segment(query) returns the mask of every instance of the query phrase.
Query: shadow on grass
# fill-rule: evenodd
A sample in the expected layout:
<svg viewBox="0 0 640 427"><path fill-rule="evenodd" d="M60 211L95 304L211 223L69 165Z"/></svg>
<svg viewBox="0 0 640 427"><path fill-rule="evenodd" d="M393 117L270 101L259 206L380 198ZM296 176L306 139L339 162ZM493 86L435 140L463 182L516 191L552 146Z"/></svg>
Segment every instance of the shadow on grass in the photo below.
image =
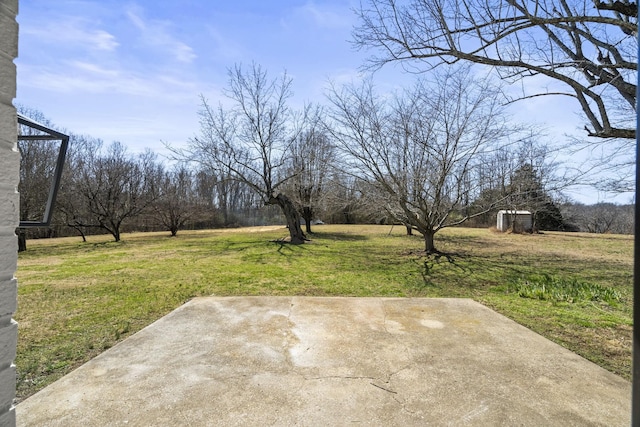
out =
<svg viewBox="0 0 640 427"><path fill-rule="evenodd" d="M603 240L626 241L633 241L634 237L633 235L608 234L598 233L571 233L565 232L563 237L572 239L593 240Z"/></svg>
<svg viewBox="0 0 640 427"><path fill-rule="evenodd" d="M422 285L425 287L440 287L433 281L433 276L437 267L449 265L464 273L470 274L471 272L469 268L461 263L460 260L464 260L470 257L468 254L456 253L448 253L440 252L429 254L425 254L425 251L411 251L406 255L417 255L417 258L413 259L412 261L418 268L419 273L422 278Z"/></svg>
<svg viewBox="0 0 640 427"><path fill-rule="evenodd" d="M307 250L304 244L293 244L287 241L282 239L269 241L279 246L277 251L280 255L284 256L288 256L296 254Z"/></svg>
<svg viewBox="0 0 640 427"><path fill-rule="evenodd" d="M320 240L348 241L363 241L370 240L369 236L355 234L334 232L335 233L315 232L309 236L312 242L317 239Z"/></svg>

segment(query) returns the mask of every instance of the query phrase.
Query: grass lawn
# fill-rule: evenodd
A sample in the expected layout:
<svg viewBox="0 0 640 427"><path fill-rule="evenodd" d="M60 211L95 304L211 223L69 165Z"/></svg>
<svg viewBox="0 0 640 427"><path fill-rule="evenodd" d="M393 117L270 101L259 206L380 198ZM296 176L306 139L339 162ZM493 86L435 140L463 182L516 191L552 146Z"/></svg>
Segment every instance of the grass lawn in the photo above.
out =
<svg viewBox="0 0 640 427"><path fill-rule="evenodd" d="M633 236L548 233L537 235L502 234L483 229L445 229L436 236L436 247L454 255L451 259L424 256L422 238L406 236L404 227L326 225L316 226L310 243L301 246L281 245L271 241L288 235L282 226L228 230L182 231L173 239L166 233L123 234L123 241L116 243L106 236L90 236L85 244L76 237L28 241L28 251L20 253L18 270L19 338L16 363L18 372L18 399L22 400L108 348L196 296L257 295L440 297L472 298L623 377L631 378L632 284Z"/></svg>

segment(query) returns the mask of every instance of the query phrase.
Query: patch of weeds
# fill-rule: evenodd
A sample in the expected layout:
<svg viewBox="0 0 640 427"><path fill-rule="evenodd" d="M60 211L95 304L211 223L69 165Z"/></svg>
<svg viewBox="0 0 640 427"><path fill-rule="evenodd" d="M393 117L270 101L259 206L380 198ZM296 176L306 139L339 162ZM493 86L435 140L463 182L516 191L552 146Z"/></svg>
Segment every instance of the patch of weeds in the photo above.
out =
<svg viewBox="0 0 640 427"><path fill-rule="evenodd" d="M522 278L517 280L509 286L509 292L517 293L520 297L558 302L574 303L583 302L603 302L608 304L614 306L620 302L622 298L621 294L613 288L602 286L596 283L585 282L574 278L567 278L557 277L546 274L540 275L533 275L526 278Z"/></svg>

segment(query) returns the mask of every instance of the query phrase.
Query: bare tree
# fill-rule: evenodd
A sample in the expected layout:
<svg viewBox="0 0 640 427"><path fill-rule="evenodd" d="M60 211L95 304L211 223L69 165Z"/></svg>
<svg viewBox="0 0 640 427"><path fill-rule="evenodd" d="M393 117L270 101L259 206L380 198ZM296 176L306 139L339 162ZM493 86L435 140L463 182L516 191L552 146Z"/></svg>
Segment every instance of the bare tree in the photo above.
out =
<svg viewBox="0 0 640 427"><path fill-rule="evenodd" d="M633 204L623 205L618 205L611 203L599 203L592 205L585 205L577 203L568 203L563 206L563 213L579 231L583 231L593 233L634 234L634 213L635 207Z"/></svg>
<svg viewBox="0 0 640 427"><path fill-rule="evenodd" d="M376 48L380 55L371 58L370 65L377 67L389 62L399 61L407 67L420 71L439 65L465 61L494 67L502 78L514 82L537 76L543 76L559 84L560 90L550 89L531 92L524 91L519 98L529 98L542 95L567 95L577 100L589 123L585 128L590 137L634 139L637 68L637 4L629 1L571 0L415 0L408 1L386 0L367 0L357 11L361 22L354 32L355 44L362 48Z"/></svg>
<svg viewBox="0 0 640 427"><path fill-rule="evenodd" d="M591 206L588 210L588 214L582 224L589 233L610 233L619 215L619 211L615 205L608 203L601 203Z"/></svg>
<svg viewBox="0 0 640 427"><path fill-rule="evenodd" d="M195 187L199 204L213 216L220 214L222 217L221 225L228 226L239 224L243 220L237 215L246 208L246 202L248 198L253 198L248 194L254 192L247 185L234 179L232 173L227 170L216 170L201 164L197 169L194 177L195 183ZM255 204L250 203L252 207Z"/></svg>
<svg viewBox="0 0 640 427"><path fill-rule="evenodd" d="M367 210L370 204L365 200L366 196L366 192L363 187L364 182L351 174L340 169L336 169L326 184L327 189L323 202L323 211L328 222L335 223L352 224L365 222L371 218ZM336 151L336 158L341 153Z"/></svg>
<svg viewBox="0 0 640 427"><path fill-rule="evenodd" d="M99 227L110 233L116 242L120 241L123 222L135 217L144 211L154 199L156 191L152 186L153 182L148 178L154 176L155 156L148 151L134 159L126 153L126 148L118 142L114 142L107 149L104 155L95 150L86 150L76 183L77 187L89 216L89 223L84 225L90 227Z"/></svg>
<svg viewBox="0 0 640 427"><path fill-rule="evenodd" d="M185 224L189 220L197 216L200 212L197 200L192 172L183 165L179 165L168 171L161 170L157 187L157 196L151 206L155 217L162 226L169 230L172 236L175 237L177 233Z"/></svg>
<svg viewBox="0 0 640 427"><path fill-rule="evenodd" d="M101 140L85 135L78 135L71 133L70 142L65 162L58 198L57 209L61 223L77 231L81 236L83 241L86 242L86 236L90 228L98 228L97 222L88 208L88 203L82 189L86 187L83 177L91 176L89 168L103 144Z"/></svg>
<svg viewBox="0 0 640 427"><path fill-rule="evenodd" d="M203 98L200 116L201 134L190 141L189 148L175 151L179 158L200 163L211 169L227 175L231 179L244 183L259 195L265 205L278 205L285 216L290 235L290 242L294 244L304 243L305 237L300 225L299 215L291 199L281 191L284 185L295 173L287 170L288 160L292 154L291 147L299 132L299 128L295 124L295 118L287 103L292 94L291 89L292 80L285 73L276 79L270 79L266 71L254 63L246 70L239 65L229 70L229 87L223 92L229 102L226 106L221 104L215 109Z"/></svg>
<svg viewBox="0 0 640 427"><path fill-rule="evenodd" d="M479 186L476 177L476 171L482 153L492 150L509 132L495 91L486 82L473 80L468 72L458 69L449 69L437 75L433 82L419 81L411 90L395 96L389 104L376 94L370 82L358 87L352 85L333 90L328 96L333 105L333 135L351 161L351 170L377 189L377 194L385 195L379 201L379 208L389 213L398 221L423 234L426 253L435 253L434 236L442 228L460 224L480 212L461 214L461 208L472 199Z"/></svg>
<svg viewBox="0 0 640 427"><path fill-rule="evenodd" d="M335 148L324 128L322 113L318 108L307 121L305 128L293 142L291 149L291 157L289 163L289 173L292 177L287 183L287 191L298 208L302 218L305 222L305 232L311 233L311 223L316 217L325 201L329 195L331 187L330 185L335 165Z"/></svg>

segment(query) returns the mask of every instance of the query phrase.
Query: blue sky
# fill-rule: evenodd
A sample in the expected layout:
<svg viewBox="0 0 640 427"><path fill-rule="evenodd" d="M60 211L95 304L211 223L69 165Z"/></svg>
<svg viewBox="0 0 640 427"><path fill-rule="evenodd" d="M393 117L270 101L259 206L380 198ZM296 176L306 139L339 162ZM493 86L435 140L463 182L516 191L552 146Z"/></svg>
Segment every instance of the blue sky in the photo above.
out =
<svg viewBox="0 0 640 427"><path fill-rule="evenodd" d="M185 141L198 130L197 115L200 94L215 102L227 81L226 70L237 63L258 62L273 75L285 71L294 78L295 102L322 99L322 90L328 78L339 80L355 77L363 55L354 53L348 41L355 20L348 1L335 0L318 2L296 1L141 1L137 2L64 0L22 1L19 17L20 31L17 102L40 110L57 125L78 133L87 133L106 141L119 140L136 152L144 148L161 149L161 140L177 144Z"/></svg>
<svg viewBox="0 0 640 427"><path fill-rule="evenodd" d="M106 144L118 139L134 153L149 148L163 154L162 140L176 146L183 144L198 132L198 112L201 94L216 104L227 81L227 69L237 63L248 64L254 61L267 69L272 76L285 71L293 78L294 103L301 105L306 101L324 102L323 89L329 79L340 83L357 79L366 53L354 51L349 42L352 30L357 21L352 9L358 0L285 0L269 1L247 0L141 0L132 2L111 0L26 0L20 2L19 25L18 91L16 103L40 110L56 125L69 131L101 138ZM578 116L578 106L557 99L539 98L534 102L516 104L513 108L514 119L537 122L550 129L550 139L563 140L567 134L580 132L583 123ZM397 67L389 66L375 74L375 81L380 90L391 90L412 79ZM598 201L603 195L573 193L572 197L582 201Z"/></svg>

